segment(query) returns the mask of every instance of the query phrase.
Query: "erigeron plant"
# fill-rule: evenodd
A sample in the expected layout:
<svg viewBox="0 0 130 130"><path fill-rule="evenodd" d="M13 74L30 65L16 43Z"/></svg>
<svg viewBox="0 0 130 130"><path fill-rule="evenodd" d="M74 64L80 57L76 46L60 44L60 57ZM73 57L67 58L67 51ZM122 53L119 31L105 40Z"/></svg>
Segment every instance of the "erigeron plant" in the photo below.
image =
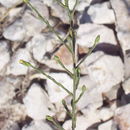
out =
<svg viewBox="0 0 130 130"><path fill-rule="evenodd" d="M62 100L62 103L68 115L72 120L72 130L75 130L76 126L76 120L77 114L76 105L86 90L86 86L84 85L82 86L82 90L79 96L77 98L76 92L79 85L80 77L80 66L84 61L92 52L96 45L99 41L100 40L100 36L98 35L95 40L93 46L88 52L82 59L78 61L77 59L76 38L76 32L74 28L74 15L76 7L78 4L79 0L75 0L75 2L74 6L72 10L70 10L69 5L69 0L64 0L64 4L61 0L55 0L58 4L62 6L68 13L70 27L64 39L59 34L50 24L48 20L41 15L38 11L29 1L30 0L24 0L25 3L37 14L37 18L44 22L50 30L50 31L54 33L62 44L63 45L68 49L72 56L73 61L72 65L73 64L72 68L73 72L72 72L66 68L66 67L62 62L58 56L54 56L54 58L59 65L66 71L73 81L73 90L72 92L70 91L63 85L59 82L54 79L54 78L47 74L42 70L36 67L30 63L26 61L22 60L20 60L20 63L28 67L31 67L38 72L41 73L56 84L63 89L72 97L71 104L72 109L70 110L67 105L65 100ZM46 119L51 122L60 130L64 130L60 124L52 117L48 115L47 114Z"/></svg>

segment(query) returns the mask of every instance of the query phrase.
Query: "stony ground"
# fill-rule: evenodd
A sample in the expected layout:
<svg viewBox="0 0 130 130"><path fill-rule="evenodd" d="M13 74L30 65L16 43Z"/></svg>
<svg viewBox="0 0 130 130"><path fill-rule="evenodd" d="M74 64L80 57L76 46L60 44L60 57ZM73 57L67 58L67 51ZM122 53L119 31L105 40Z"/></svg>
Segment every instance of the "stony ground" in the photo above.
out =
<svg viewBox="0 0 130 130"><path fill-rule="evenodd" d="M72 82L69 76L65 72L53 59L53 55L58 55L66 66L71 70L72 61L71 56L64 46L58 47L61 44L53 33L49 32L47 26L36 18L36 15L20 0L0 0L0 130L56 130L52 124L45 121L46 115L52 115L61 123L66 130L71 130L71 120L67 117L64 109L61 103L61 99L65 99L70 106L70 99L64 91L42 75L31 69L19 64L19 60L23 59L30 62L40 68L66 86L71 91ZM80 86L85 85L87 86L87 90L77 105L78 114L76 130L130 130L130 0L78 0L80 1L75 14L75 27L77 31L77 35L78 59L82 58L92 46L94 40L97 35L101 36L100 42L89 57L81 66L81 79L77 95L81 90ZM30 0L43 16L46 17L53 27L64 37L69 27L68 21L67 12L62 8L53 0ZM72 8L74 0L70 1L70 8Z"/></svg>

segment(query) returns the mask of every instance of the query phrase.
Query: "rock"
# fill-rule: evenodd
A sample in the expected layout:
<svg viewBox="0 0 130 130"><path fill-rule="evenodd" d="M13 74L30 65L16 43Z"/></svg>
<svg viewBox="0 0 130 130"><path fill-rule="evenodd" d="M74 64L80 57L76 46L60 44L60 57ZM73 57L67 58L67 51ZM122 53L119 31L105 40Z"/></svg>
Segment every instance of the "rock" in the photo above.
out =
<svg viewBox="0 0 130 130"><path fill-rule="evenodd" d="M5 105L12 101L14 96L15 96L15 90L14 86L6 81L7 80L2 80L0 83L0 91L1 89L0 94L1 99L0 102L0 108Z"/></svg>
<svg viewBox="0 0 130 130"><path fill-rule="evenodd" d="M0 106L0 114L1 112L0 117L1 121L0 122L0 129L3 130L20 130L19 125L16 123L24 120L25 120L26 115L25 111L25 107L21 104L17 103L15 101L12 103L13 102L9 102L4 105Z"/></svg>
<svg viewBox="0 0 130 130"><path fill-rule="evenodd" d="M21 3L22 3L22 0L12 0L14 1L10 0L0 0L0 3L4 6L8 8L12 7Z"/></svg>
<svg viewBox="0 0 130 130"><path fill-rule="evenodd" d="M7 68L7 75L12 74L13 75L17 75L15 76L20 75L26 75L28 71L29 68L19 63L19 60L23 59L24 60L28 62L31 62L32 64L31 57L31 56L27 49L19 49L13 56L11 62Z"/></svg>
<svg viewBox="0 0 130 130"><path fill-rule="evenodd" d="M26 31L26 39L28 39L33 36L37 35L39 33L48 26L40 20L34 16L32 15L32 11L28 10L24 12L26 13L23 14L22 20L24 27Z"/></svg>
<svg viewBox="0 0 130 130"><path fill-rule="evenodd" d="M20 130L20 129L19 125L15 122L8 121L8 123L2 128L0 129L3 130Z"/></svg>
<svg viewBox="0 0 130 130"><path fill-rule="evenodd" d="M90 79L94 81L97 85L97 91L102 92L108 92L110 89L124 80L124 66L122 61L120 57L116 56L106 55L105 53L105 55L101 57L97 60L88 65L88 67L87 65L88 63L87 62L88 58L85 62L86 62L87 70L88 68L88 73L90 77ZM98 52L94 53L98 55ZM88 57L92 58L91 57L93 54Z"/></svg>
<svg viewBox="0 0 130 130"><path fill-rule="evenodd" d="M130 78L126 80L123 82L123 88L125 92L125 94L129 94L130 92Z"/></svg>
<svg viewBox="0 0 130 130"><path fill-rule="evenodd" d="M98 122L100 120L98 120L93 117L93 120L92 118L90 119L84 116L78 116L77 119L77 124L75 130L85 130L90 126L93 124ZM63 125L63 128L66 130L71 130L71 120L66 121Z"/></svg>
<svg viewBox="0 0 130 130"><path fill-rule="evenodd" d="M77 34L78 38L77 39L77 43L82 46L92 47L94 43L95 38L99 35L100 35L101 39L100 38L100 43L109 43L114 45L118 44L117 43L113 30L110 29L103 25L99 25L87 23L86 24L82 24L80 25L78 31L77 29ZM109 34L109 38L108 36Z"/></svg>
<svg viewBox="0 0 130 130"><path fill-rule="evenodd" d="M129 22L130 18L129 13L130 1L128 0L122 1L124 0L110 0L112 7L115 13L116 19L116 25L117 35L123 50L123 52L124 52L129 49L130 49L130 43L129 45L130 39L130 24Z"/></svg>
<svg viewBox="0 0 130 130"><path fill-rule="evenodd" d="M53 50L55 44L55 40L56 40L54 35L50 34L36 34L27 44L27 48L30 52L31 53L33 54L34 59L38 61L39 63L43 63L46 64L46 59L45 54L48 52Z"/></svg>
<svg viewBox="0 0 130 130"><path fill-rule="evenodd" d="M109 2L105 2L101 4L95 4L90 6L87 12L90 16L91 20L95 23L100 24L111 24L115 23L115 17L114 12L111 8L110 10L110 3Z"/></svg>
<svg viewBox="0 0 130 130"><path fill-rule="evenodd" d="M39 120L46 119L46 115L50 115L50 114L52 115L51 111L49 110L50 104L49 99L47 95L43 89L37 84L33 84L28 91L28 92L24 99L23 100L25 107L26 107L28 116L29 116L35 120Z"/></svg>
<svg viewBox="0 0 130 130"><path fill-rule="evenodd" d="M59 70L64 70L62 66L61 68L61 65L58 65L60 64L55 61L57 60L54 60L54 55L58 56L62 62L68 70L72 71L72 55L71 54L65 46L64 45L62 46L52 55L51 50L50 52L51 56L50 54L51 58L51 61L48 57L48 60L47 57L44 61L45 64L51 68ZM52 52L55 50L56 46L52 49Z"/></svg>
<svg viewBox="0 0 130 130"><path fill-rule="evenodd" d="M126 81L130 76L130 54L129 50L127 50L124 55L124 62L125 76Z"/></svg>
<svg viewBox="0 0 130 130"><path fill-rule="evenodd" d="M15 21L15 22L4 29L3 36L7 39L13 41L23 41L26 35L26 31L24 27L25 26L23 22L20 20L19 20Z"/></svg>
<svg viewBox="0 0 130 130"><path fill-rule="evenodd" d="M130 104L128 104L119 108L115 111L115 115L114 119L117 124L119 127L119 129L124 130L130 130L130 115L129 117L130 113Z"/></svg>
<svg viewBox="0 0 130 130"><path fill-rule="evenodd" d="M13 8L10 10L8 16L9 14L9 20L8 18L9 23L11 23L21 16L24 9L23 7L16 7L18 8Z"/></svg>
<svg viewBox="0 0 130 130"><path fill-rule="evenodd" d="M103 93L103 95L111 101L117 99L118 92L120 87L120 84L114 86L107 92Z"/></svg>
<svg viewBox="0 0 130 130"><path fill-rule="evenodd" d="M82 110L82 109L86 108L87 110L94 109L94 110L102 106L102 101L103 101L101 93L99 93L97 92L97 88L96 87L94 88L92 90L92 88L86 91L77 104L77 108L78 110Z"/></svg>
<svg viewBox="0 0 130 130"><path fill-rule="evenodd" d="M61 102L62 100L63 99L68 96L68 93L53 82L49 79L47 79L47 84L46 88L48 92L50 101L53 103ZM62 73L50 73L49 75L51 76L56 80L65 86L68 90L72 91L72 81L70 77L66 74Z"/></svg>
<svg viewBox="0 0 130 130"><path fill-rule="evenodd" d="M84 0L79 0L79 4L78 2L76 9L78 11L82 11L87 7L89 6L92 1L93 0L86 0L88 1ZM69 1L69 8L72 9L73 9L75 2L75 0L73 1Z"/></svg>
<svg viewBox="0 0 130 130"><path fill-rule="evenodd" d="M101 125L98 126L98 130L118 130L115 125L114 126L113 120L110 120L106 122L101 124Z"/></svg>
<svg viewBox="0 0 130 130"><path fill-rule="evenodd" d="M5 41L0 41L0 74L2 74L2 71L5 70L7 64L10 60L10 55L8 43Z"/></svg>
<svg viewBox="0 0 130 130"><path fill-rule="evenodd" d="M104 121L108 120L113 117L114 113L111 109L107 108L101 108L103 109L99 110L99 116L102 121Z"/></svg>
<svg viewBox="0 0 130 130"><path fill-rule="evenodd" d="M46 123L48 122L42 121L34 121L36 122L32 121L29 125L30 126L25 126L21 129L24 130L54 130Z"/></svg>
<svg viewBox="0 0 130 130"><path fill-rule="evenodd" d="M30 2L38 11L42 16L43 17L46 19L49 19L49 11L47 7L42 0L37 0L39 1L34 0L30 0ZM36 14L36 16L37 16L37 15Z"/></svg>
<svg viewBox="0 0 130 130"><path fill-rule="evenodd" d="M57 2L53 0L48 0L50 1L46 0L43 0L44 4L45 4L51 8L51 15L59 18L65 23L69 23L69 18L67 14L67 11L62 7L58 4L57 3Z"/></svg>

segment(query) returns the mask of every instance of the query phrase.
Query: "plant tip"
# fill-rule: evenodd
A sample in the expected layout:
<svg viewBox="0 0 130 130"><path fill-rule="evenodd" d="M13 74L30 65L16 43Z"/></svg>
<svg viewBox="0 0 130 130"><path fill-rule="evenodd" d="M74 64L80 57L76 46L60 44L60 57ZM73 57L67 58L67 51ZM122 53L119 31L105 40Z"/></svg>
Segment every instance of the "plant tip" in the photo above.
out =
<svg viewBox="0 0 130 130"><path fill-rule="evenodd" d="M19 59L19 63L24 65L28 67L32 65L30 63L25 61L21 59L20 61Z"/></svg>
<svg viewBox="0 0 130 130"><path fill-rule="evenodd" d="M26 3L28 3L30 1L28 0L22 0Z"/></svg>

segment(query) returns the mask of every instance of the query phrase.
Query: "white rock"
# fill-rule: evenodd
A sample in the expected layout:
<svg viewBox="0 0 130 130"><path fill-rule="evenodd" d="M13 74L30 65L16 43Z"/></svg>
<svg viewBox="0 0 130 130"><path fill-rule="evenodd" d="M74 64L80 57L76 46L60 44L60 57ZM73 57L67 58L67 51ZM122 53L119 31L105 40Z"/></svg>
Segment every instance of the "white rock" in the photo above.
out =
<svg viewBox="0 0 130 130"><path fill-rule="evenodd" d="M46 88L48 92L50 100L52 103L61 102L61 100L65 98L67 95L68 97L68 93L53 82L49 79L47 79L47 84ZM72 81L70 77L66 74L60 73L50 73L50 77L51 76L66 87L68 90L72 91Z"/></svg>
<svg viewBox="0 0 130 130"><path fill-rule="evenodd" d="M24 130L53 130L46 122L42 121L36 121L34 122L35 121L31 122L32 123L28 126L25 126L21 129Z"/></svg>
<svg viewBox="0 0 130 130"><path fill-rule="evenodd" d="M9 22L12 23L12 21L16 20L16 18L20 16L23 10L23 8L21 7L16 7L18 8L13 8L10 10L8 16L9 14Z"/></svg>
<svg viewBox="0 0 130 130"><path fill-rule="evenodd" d="M103 92L107 92L114 86L118 84L124 80L124 68L121 58L117 56L105 55L103 56L93 63L91 64L87 67L90 78L95 82L96 82L98 90L98 91Z"/></svg>
<svg viewBox="0 0 130 130"><path fill-rule="evenodd" d="M125 75L125 79L128 79L130 76L130 54L129 49L127 53L127 50L124 55L124 61Z"/></svg>
<svg viewBox="0 0 130 130"><path fill-rule="evenodd" d="M106 122L101 124L101 125L98 126L98 130L117 130L117 128L115 127L113 127L113 122L114 121L110 120Z"/></svg>
<svg viewBox="0 0 130 130"><path fill-rule="evenodd" d="M22 0L0 0L0 3L4 6L8 8L13 7L15 5L22 3Z"/></svg>
<svg viewBox="0 0 130 130"><path fill-rule="evenodd" d="M93 0L79 0L79 4L78 2L76 9L78 11L82 11L87 7L89 6L92 1ZM73 9L74 5L76 1L77 0L70 0L69 3L69 8L72 9ZM64 2L64 1L63 0L63 2Z"/></svg>
<svg viewBox="0 0 130 130"><path fill-rule="evenodd" d="M37 84L33 84L29 90L26 96L23 100L24 103L27 110L27 112L28 116L29 116L35 120L39 120L46 119L46 115L48 115L52 114L49 110L48 108L50 107L49 97L48 99L47 95L43 89Z"/></svg>
<svg viewBox="0 0 130 130"><path fill-rule="evenodd" d="M123 88L125 92L125 94L129 94L130 92L130 78L126 80L123 82Z"/></svg>
<svg viewBox="0 0 130 130"><path fill-rule="evenodd" d="M130 130L130 115L129 117L130 113L130 104L128 104L119 108L115 111L115 115L114 119L118 125L119 127L119 129L124 130Z"/></svg>
<svg viewBox="0 0 130 130"><path fill-rule="evenodd" d="M99 110L99 116L102 121L105 121L111 118L111 116L112 118L114 114L112 110L108 108L101 108L103 109Z"/></svg>
<svg viewBox="0 0 130 130"><path fill-rule="evenodd" d="M0 105L0 109L2 106L6 106L5 105L10 103L13 99L13 98L15 95L15 90L13 89L15 89L13 85L7 82L6 80L2 80L0 83L0 98L1 96Z"/></svg>
<svg viewBox="0 0 130 130"><path fill-rule="evenodd" d="M77 123L75 130L85 130L90 126L93 124L98 122L100 120L98 120L93 117L92 121L91 119L89 120L90 119L84 116L78 116L77 118L77 122L76 125ZM72 130L71 127L71 120L66 121L63 125L63 128L66 130Z"/></svg>
<svg viewBox="0 0 130 130"><path fill-rule="evenodd" d="M46 63L44 55L45 53L52 50L55 44L54 43L55 40L54 35L50 34L36 34L27 44L27 48L33 55L34 59L41 63L47 64Z"/></svg>
<svg viewBox="0 0 130 130"><path fill-rule="evenodd" d="M130 17L128 11L129 13L129 6L125 6L128 5L130 5L130 1L128 0L122 1L124 0L110 0L112 7L114 10L116 18L116 25L117 35L122 47L123 51L124 52L129 49L130 49L130 43L129 45L130 39L130 21L129 23Z"/></svg>
<svg viewBox="0 0 130 130"><path fill-rule="evenodd" d="M51 7L52 11L51 10L51 15L52 15L61 19L64 23L68 23L69 22L69 18L67 14L67 11L62 7L58 4L57 3L57 2L53 0L48 0L50 1L46 0L43 0L46 5L50 7Z"/></svg>
<svg viewBox="0 0 130 130"><path fill-rule="evenodd" d="M95 4L89 7L88 11L87 12L90 16L91 20L95 23L100 24L111 24L115 23L115 18L114 11L108 7L110 6L109 3L110 2L105 2L102 4Z"/></svg>
<svg viewBox="0 0 130 130"><path fill-rule="evenodd" d="M102 94L98 92L97 93L97 88L91 88L91 89L86 91L77 104L77 108L80 110L85 108L88 109L88 110L94 108L92 109L96 109L100 107L101 105L102 107L102 100L103 102L102 95Z"/></svg>
<svg viewBox="0 0 130 130"><path fill-rule="evenodd" d="M82 46L92 47L94 43L94 41L98 34L99 36L100 34L101 40L100 38L100 43L108 43L116 45L117 43L113 30L108 28L107 27L103 25L99 25L86 23L87 24L82 24L80 25L78 31L77 29L77 34L78 38L77 39L77 43Z"/></svg>
<svg viewBox="0 0 130 130"><path fill-rule="evenodd" d="M34 16L32 15L32 11L27 10L24 14L22 18L22 21L24 25L24 27L26 31L26 38L31 38L29 37L34 36L39 33L44 29L46 28L44 27L48 26L40 20Z"/></svg>
<svg viewBox="0 0 130 130"><path fill-rule="evenodd" d="M18 124L17 123L10 120L5 123L7 124L3 124L5 125L0 129L3 130L20 130L20 128Z"/></svg>
<svg viewBox="0 0 130 130"><path fill-rule="evenodd" d="M49 17L49 12L47 6L45 6L44 2L41 0L36 0L38 1L34 0L30 0L30 2L38 11L45 19L48 19Z"/></svg>
<svg viewBox="0 0 130 130"><path fill-rule="evenodd" d="M1 72L5 67L6 65L10 60L9 48L8 43L4 41L0 41L0 74Z"/></svg>
<svg viewBox="0 0 130 130"><path fill-rule="evenodd" d="M120 84L113 86L112 89L109 89L111 90L105 93L103 93L105 97L106 97L111 101L117 99L117 95L120 87Z"/></svg>
<svg viewBox="0 0 130 130"><path fill-rule="evenodd" d="M12 24L8 26L8 27L4 29L3 36L7 39L13 41L20 41L24 40L24 39L26 35L26 30L25 30L23 22L20 20L15 21L13 24Z"/></svg>
<svg viewBox="0 0 130 130"><path fill-rule="evenodd" d="M125 53L125 51L130 49L130 43L129 45L130 39L130 33L128 33L130 32L126 33L123 31L118 31L117 35L119 40L124 53ZM125 24L124 26L126 26ZM123 30L123 29L122 28L122 30Z"/></svg>
<svg viewBox="0 0 130 130"><path fill-rule="evenodd" d="M13 56L11 62L7 68L7 74L18 75L23 75L27 73L28 69L29 68L19 63L19 60L23 59L24 60L28 62L31 62L32 64L30 53L25 49L19 49Z"/></svg>

